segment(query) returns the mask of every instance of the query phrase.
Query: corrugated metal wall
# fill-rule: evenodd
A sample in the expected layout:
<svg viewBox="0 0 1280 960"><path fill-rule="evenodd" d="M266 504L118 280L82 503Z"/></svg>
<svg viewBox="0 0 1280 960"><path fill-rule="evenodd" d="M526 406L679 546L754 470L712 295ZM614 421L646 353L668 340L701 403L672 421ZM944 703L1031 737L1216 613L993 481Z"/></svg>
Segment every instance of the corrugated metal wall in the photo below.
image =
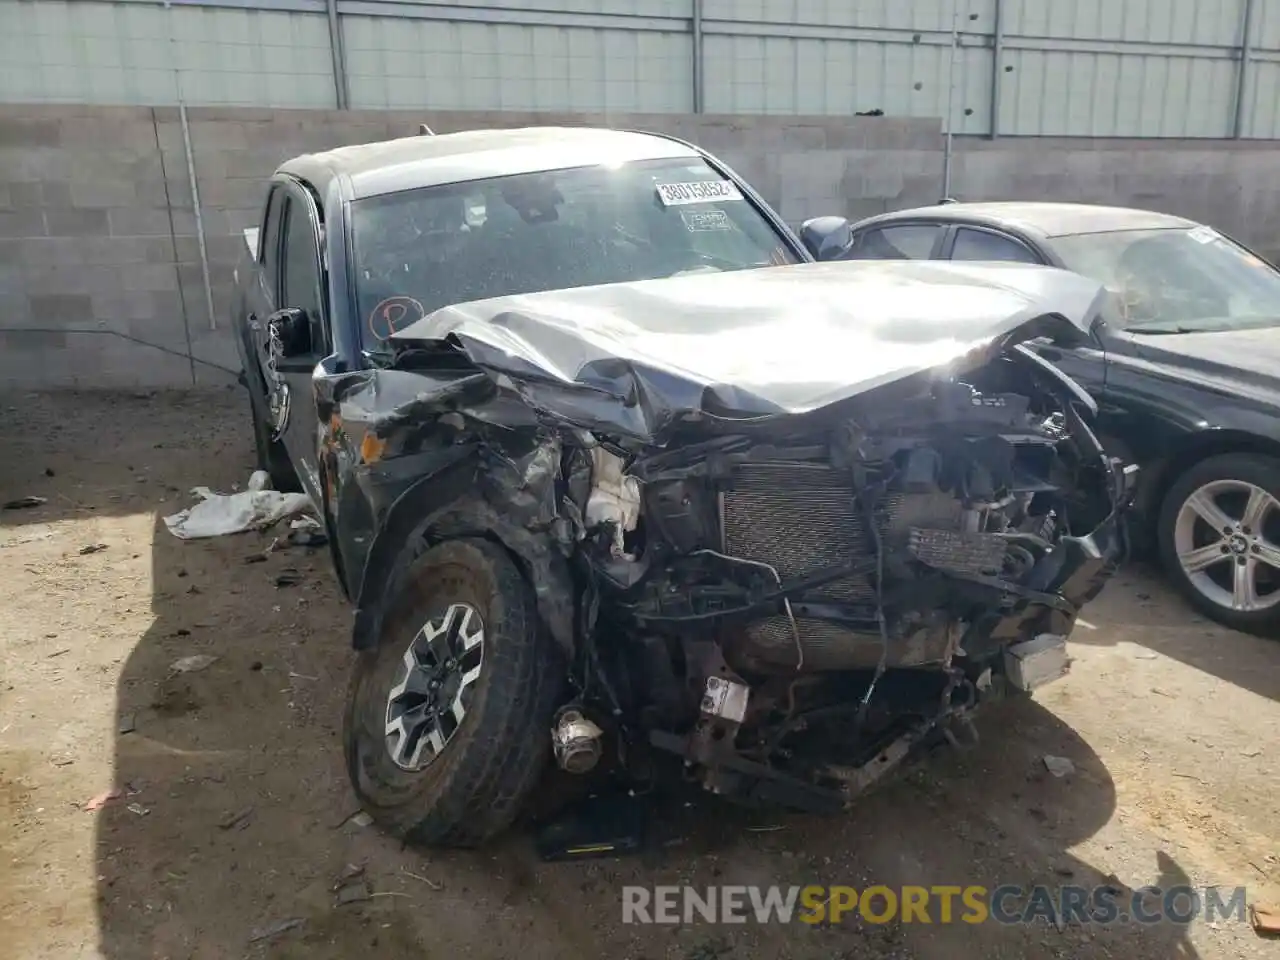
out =
<svg viewBox="0 0 1280 960"><path fill-rule="evenodd" d="M0 102L173 103L315 107L346 104L352 107L824 115L877 111L900 116L947 116L958 134L1274 138L1280 134L1280 0L572 0L171 0L0 0ZM952 71L952 28L958 22L960 40Z"/></svg>

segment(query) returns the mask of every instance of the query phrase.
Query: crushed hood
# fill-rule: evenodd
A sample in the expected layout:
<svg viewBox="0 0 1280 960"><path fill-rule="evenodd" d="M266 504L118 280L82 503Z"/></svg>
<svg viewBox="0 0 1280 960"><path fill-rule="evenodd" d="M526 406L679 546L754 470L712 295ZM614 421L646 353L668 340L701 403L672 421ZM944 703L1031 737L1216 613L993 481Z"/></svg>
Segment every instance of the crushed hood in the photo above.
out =
<svg viewBox="0 0 1280 960"><path fill-rule="evenodd" d="M933 368L961 369L981 362L1011 342L1064 327L1088 333L1104 294L1101 285L1072 273L1029 265L862 261L692 274L666 279L559 290L445 306L393 335L398 342L451 341L478 367L533 406L572 422L652 442L677 420L747 420L808 412Z"/></svg>

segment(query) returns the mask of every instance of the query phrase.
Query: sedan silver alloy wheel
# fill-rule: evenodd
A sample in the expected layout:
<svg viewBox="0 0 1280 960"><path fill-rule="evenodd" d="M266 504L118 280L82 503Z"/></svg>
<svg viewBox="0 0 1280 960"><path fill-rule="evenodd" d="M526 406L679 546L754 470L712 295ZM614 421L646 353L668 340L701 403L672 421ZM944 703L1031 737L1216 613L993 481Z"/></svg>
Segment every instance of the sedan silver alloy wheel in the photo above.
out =
<svg viewBox="0 0 1280 960"><path fill-rule="evenodd" d="M1280 537L1270 538L1266 535L1280 519L1280 501L1265 489L1243 481L1223 479L1204 484L1187 497L1177 514L1173 540L1178 562L1193 587L1212 603L1240 612L1267 610L1280 602Z"/></svg>

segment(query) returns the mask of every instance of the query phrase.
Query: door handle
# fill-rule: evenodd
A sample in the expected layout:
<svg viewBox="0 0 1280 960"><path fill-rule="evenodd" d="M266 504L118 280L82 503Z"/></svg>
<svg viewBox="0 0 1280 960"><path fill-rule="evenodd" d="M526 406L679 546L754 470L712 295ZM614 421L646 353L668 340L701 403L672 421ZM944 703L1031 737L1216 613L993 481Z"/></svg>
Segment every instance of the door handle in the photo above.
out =
<svg viewBox="0 0 1280 960"><path fill-rule="evenodd" d="M246 321L251 330L257 331L261 328L257 318L256 313L251 312L246 315Z"/></svg>

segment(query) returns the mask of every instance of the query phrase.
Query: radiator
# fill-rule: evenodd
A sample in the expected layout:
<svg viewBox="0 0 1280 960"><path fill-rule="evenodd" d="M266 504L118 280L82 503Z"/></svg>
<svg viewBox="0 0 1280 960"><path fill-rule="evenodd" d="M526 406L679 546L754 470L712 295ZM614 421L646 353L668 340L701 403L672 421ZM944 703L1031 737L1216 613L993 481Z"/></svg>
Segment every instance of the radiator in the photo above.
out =
<svg viewBox="0 0 1280 960"><path fill-rule="evenodd" d="M858 559L874 560L876 543L863 522L850 475L822 463L741 464L734 473L732 488L723 492L720 507L725 554L772 565L785 582ZM923 495L886 494L878 501L877 520L886 550L904 542L910 528L919 526L955 529L959 525L960 505L953 497L941 492ZM877 660L880 640L822 621L801 619L798 624L806 667L817 669L851 669ZM794 634L786 616L764 618L746 629L753 651L772 662L794 664L797 659ZM827 584L806 593L805 599L814 602L870 603L875 597L873 579L860 575Z"/></svg>
<svg viewBox="0 0 1280 960"><path fill-rule="evenodd" d="M850 477L820 463L743 464L734 473L733 488L722 493L721 518L726 554L772 565L784 581L812 574L823 568L847 563L857 557L874 556L874 541L867 537L856 505ZM866 578L851 578L815 589L809 598L851 602L870 600L875 595Z"/></svg>

